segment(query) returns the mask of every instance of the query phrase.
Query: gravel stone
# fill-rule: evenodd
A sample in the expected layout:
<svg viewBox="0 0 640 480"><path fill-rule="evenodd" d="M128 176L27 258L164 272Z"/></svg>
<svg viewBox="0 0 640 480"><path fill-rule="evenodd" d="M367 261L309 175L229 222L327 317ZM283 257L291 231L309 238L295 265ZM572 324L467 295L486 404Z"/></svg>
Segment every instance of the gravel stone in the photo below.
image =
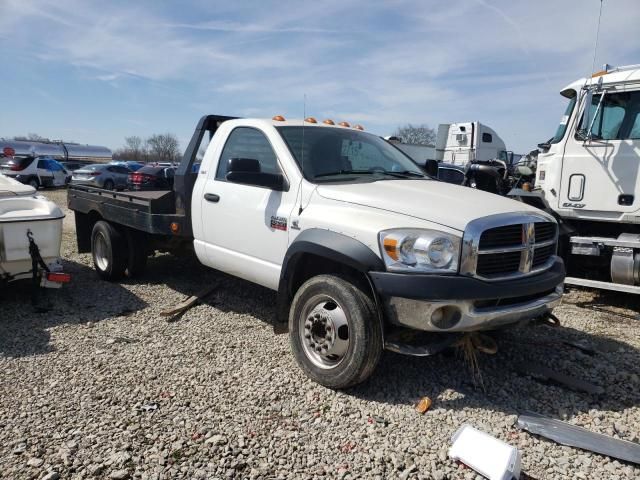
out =
<svg viewBox="0 0 640 480"><path fill-rule="evenodd" d="M555 312L563 327L529 326L493 334L499 348L497 355L478 355L481 379L473 376L462 355L446 353L426 358L412 358L386 352L371 380L347 391L330 391L306 379L291 356L287 336L274 334L270 323L275 313L275 293L204 267L192 258L158 254L149 260L148 270L139 278L113 283L97 279L90 255L76 253L74 214L66 209L66 190L44 190L66 213L63 232L64 267L74 278L60 290L45 291L40 299L50 310L38 314L30 307L29 289L16 284L0 289L0 428L0 470L2 478L99 478L132 478L144 480L207 478L271 478L282 479L333 478L476 479L477 474L447 458L452 436L462 424L470 424L522 450L522 471L533 478L640 478L640 469L603 456L555 444L514 427L518 413L533 411L624 440L640 442L640 297L573 289ZM605 389L599 396L580 393L518 373L515 363L537 362ZM211 296L176 319L167 320L159 313L209 284L220 285ZM423 395L432 398L433 406L422 416L413 407ZM596 352L591 355L561 342L578 342Z"/></svg>

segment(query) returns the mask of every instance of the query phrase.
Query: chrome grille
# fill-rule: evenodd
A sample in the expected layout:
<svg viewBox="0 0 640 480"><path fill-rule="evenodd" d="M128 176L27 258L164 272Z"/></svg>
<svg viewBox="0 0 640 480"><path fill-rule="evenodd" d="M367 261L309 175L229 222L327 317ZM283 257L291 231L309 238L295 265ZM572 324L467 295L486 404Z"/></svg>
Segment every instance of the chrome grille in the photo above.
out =
<svg viewBox="0 0 640 480"><path fill-rule="evenodd" d="M555 259L557 236L557 224L543 213L525 213L521 214L502 214L481 218L470 223L464 234L461 264L461 274L472 276L488 280L515 278L540 272L549 268Z"/></svg>

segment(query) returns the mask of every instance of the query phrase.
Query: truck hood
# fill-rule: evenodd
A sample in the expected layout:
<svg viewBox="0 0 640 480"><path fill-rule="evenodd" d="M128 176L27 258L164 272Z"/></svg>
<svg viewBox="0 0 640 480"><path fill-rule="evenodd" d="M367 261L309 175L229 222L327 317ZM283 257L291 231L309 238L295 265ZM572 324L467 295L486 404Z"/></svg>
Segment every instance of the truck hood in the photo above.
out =
<svg viewBox="0 0 640 480"><path fill-rule="evenodd" d="M466 187L431 180L387 180L367 183L318 185L317 191L320 196L328 199L360 205L414 217L462 231L471 220L495 214L515 212L539 212L538 210L523 203L493 194Z"/></svg>

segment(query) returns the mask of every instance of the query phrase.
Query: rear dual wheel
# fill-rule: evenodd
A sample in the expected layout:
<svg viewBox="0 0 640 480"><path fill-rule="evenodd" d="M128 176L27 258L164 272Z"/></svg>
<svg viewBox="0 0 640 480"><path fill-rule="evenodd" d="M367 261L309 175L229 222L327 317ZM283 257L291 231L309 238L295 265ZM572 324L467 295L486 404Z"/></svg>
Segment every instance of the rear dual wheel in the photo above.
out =
<svg viewBox="0 0 640 480"><path fill-rule="evenodd" d="M125 276L133 277L143 272L146 266L147 257L146 240L143 234L129 229L121 229L106 221L95 222L92 232L92 252L94 267L100 277L109 281L118 280Z"/></svg>
<svg viewBox="0 0 640 480"><path fill-rule="evenodd" d="M291 348L300 367L310 379L327 387L337 389L350 387L364 381L373 373L382 353L382 331L373 301L354 280L334 275L320 275L310 279L299 288L292 302L289 319L289 327Z"/></svg>

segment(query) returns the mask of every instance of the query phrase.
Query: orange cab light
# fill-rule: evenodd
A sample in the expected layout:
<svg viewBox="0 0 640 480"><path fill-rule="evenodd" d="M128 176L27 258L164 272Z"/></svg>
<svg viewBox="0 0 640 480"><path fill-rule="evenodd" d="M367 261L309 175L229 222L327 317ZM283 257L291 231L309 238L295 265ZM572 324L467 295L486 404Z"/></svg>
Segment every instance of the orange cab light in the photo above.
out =
<svg viewBox="0 0 640 480"><path fill-rule="evenodd" d="M177 234L180 230L180 225L176 222L172 222L170 225L171 232L175 234Z"/></svg>
<svg viewBox="0 0 640 480"><path fill-rule="evenodd" d="M285 121L285 118L281 115L276 115L271 119L274 121Z"/></svg>
<svg viewBox="0 0 640 480"><path fill-rule="evenodd" d="M597 72L596 72L592 74L592 78L600 77L601 76L605 75L609 73L607 70L602 70Z"/></svg>
<svg viewBox="0 0 640 480"><path fill-rule="evenodd" d="M323 122L323 124L330 125L335 125L335 122L333 120L329 119L325 119Z"/></svg>
<svg viewBox="0 0 640 480"><path fill-rule="evenodd" d="M523 182L522 188L524 191L531 192L532 190L532 186L530 182L525 182L524 184Z"/></svg>
<svg viewBox="0 0 640 480"><path fill-rule="evenodd" d="M362 125L358 124L357 124L352 128L359 130L364 131L364 129Z"/></svg>
<svg viewBox="0 0 640 480"><path fill-rule="evenodd" d="M317 120L313 117L308 117L304 120L307 123L317 124Z"/></svg>
<svg viewBox="0 0 640 480"><path fill-rule="evenodd" d="M398 259L398 253L397 249L398 245L398 241L396 239L387 237L383 241L383 245L384 249L388 256L397 261Z"/></svg>
<svg viewBox="0 0 640 480"><path fill-rule="evenodd" d="M342 122L341 122L337 125L344 127L350 127L350 124L348 122L344 121Z"/></svg>

